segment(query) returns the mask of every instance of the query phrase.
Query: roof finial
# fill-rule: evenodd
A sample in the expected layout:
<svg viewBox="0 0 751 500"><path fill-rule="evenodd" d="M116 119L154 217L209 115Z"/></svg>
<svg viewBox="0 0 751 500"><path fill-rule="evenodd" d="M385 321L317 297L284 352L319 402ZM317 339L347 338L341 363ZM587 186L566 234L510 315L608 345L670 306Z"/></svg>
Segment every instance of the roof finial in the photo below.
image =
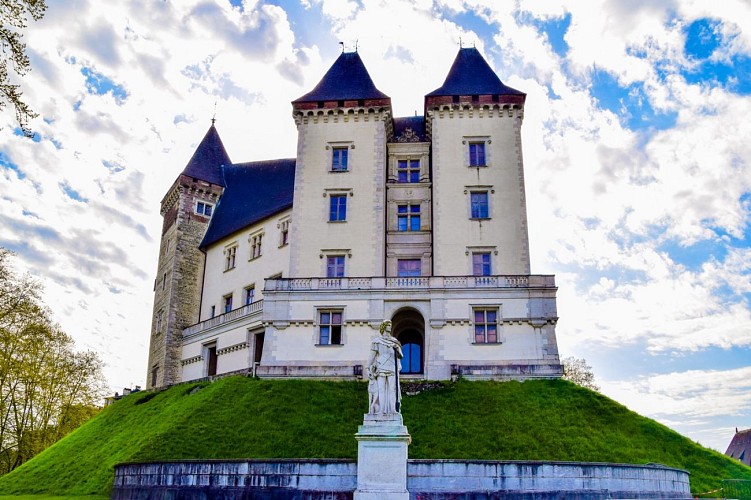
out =
<svg viewBox="0 0 751 500"><path fill-rule="evenodd" d="M214 110L213 115L211 120L212 126L214 126L216 119L216 113L217 101L215 100L214 106Z"/></svg>
<svg viewBox="0 0 751 500"><path fill-rule="evenodd" d="M344 53L345 49L345 47L344 42L340 41L339 44L340 44L342 49L342 53Z"/></svg>
<svg viewBox="0 0 751 500"><path fill-rule="evenodd" d="M358 50L358 47L359 39L356 39L355 46L355 51L357 54Z"/></svg>
<svg viewBox="0 0 751 500"><path fill-rule="evenodd" d="M463 48L462 43L462 39L463 38L459 37L459 43L460 49Z"/></svg>

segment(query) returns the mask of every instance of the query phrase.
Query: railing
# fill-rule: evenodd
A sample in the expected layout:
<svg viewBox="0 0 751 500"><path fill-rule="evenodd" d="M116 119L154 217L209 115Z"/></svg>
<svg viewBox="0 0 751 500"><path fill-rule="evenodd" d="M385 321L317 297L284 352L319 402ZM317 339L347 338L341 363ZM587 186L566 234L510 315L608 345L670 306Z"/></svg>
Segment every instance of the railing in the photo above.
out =
<svg viewBox="0 0 751 500"><path fill-rule="evenodd" d="M446 276L418 277L398 277L314 278L291 278L269 279L265 282L265 291L340 290L375 289L397 290L402 289L441 289L482 288L544 288L555 287L555 280L553 275L497 275L495 276Z"/></svg>
<svg viewBox="0 0 751 500"><path fill-rule="evenodd" d="M263 308L263 300L259 300L246 305L239 308L187 327L183 331L183 337L186 337L198 332L226 323L244 316L251 315L256 313L260 314Z"/></svg>

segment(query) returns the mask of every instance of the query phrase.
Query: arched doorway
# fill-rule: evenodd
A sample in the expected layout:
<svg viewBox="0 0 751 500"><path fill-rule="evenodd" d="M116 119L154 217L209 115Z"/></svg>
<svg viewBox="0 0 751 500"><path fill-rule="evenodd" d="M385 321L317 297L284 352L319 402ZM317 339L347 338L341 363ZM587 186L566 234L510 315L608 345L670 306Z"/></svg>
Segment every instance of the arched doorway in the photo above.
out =
<svg viewBox="0 0 751 500"><path fill-rule="evenodd" d="M395 337L399 340L402 345L402 351L404 356L401 361L402 368L400 373L404 375L418 375L424 373L424 320L421 314L417 311L413 309L403 309L394 315L392 321L392 330Z"/></svg>

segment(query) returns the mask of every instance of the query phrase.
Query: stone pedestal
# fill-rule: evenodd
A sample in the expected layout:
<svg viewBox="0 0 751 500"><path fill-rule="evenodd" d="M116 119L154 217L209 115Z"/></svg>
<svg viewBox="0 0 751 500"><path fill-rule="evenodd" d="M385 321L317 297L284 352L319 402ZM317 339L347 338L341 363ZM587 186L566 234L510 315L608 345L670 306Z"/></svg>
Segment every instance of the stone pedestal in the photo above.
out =
<svg viewBox="0 0 751 500"><path fill-rule="evenodd" d="M357 488L354 493L354 500L409 500L409 494L407 488L407 450L411 439L403 423L401 413L385 415L377 415L365 414L363 426L359 426L356 436L358 443L357 478Z"/></svg>

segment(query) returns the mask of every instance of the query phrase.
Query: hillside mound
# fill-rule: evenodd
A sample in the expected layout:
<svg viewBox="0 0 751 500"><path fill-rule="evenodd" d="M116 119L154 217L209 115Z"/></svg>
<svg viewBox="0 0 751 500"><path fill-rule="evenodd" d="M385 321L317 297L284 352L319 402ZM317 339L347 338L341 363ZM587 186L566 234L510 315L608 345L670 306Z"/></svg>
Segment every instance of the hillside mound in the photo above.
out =
<svg viewBox="0 0 751 500"><path fill-rule="evenodd" d="M38 456L0 479L0 494L58 494L77 495L108 494L113 484L113 466L119 462L183 459L254 458L356 458L357 446L354 435L367 407L366 383L287 380L267 381L230 376L212 383L182 384L163 391L135 393L104 409L100 414ZM690 471L692 491L698 493L718 488L723 478L751 479L751 469L714 451L705 448L654 421L641 416L602 395L559 379L523 382L460 382L406 386L402 409L404 419L412 438L408 456L415 458L618 462L640 464L654 462Z"/></svg>

